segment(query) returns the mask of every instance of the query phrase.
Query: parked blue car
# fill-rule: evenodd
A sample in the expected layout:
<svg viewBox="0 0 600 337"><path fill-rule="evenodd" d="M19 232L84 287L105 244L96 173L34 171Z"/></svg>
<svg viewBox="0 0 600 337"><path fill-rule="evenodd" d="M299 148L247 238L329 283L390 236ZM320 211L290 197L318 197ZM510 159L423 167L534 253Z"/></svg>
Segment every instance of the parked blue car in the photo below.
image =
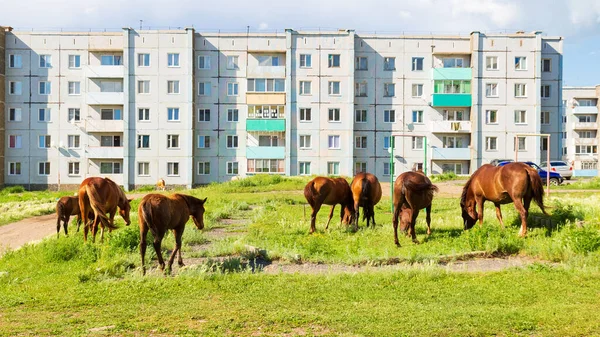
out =
<svg viewBox="0 0 600 337"><path fill-rule="evenodd" d="M522 162L528 165L537 170L538 173L540 177L544 183L545 184L548 173L547 171L541 168L541 167L534 163L529 161L525 161L527 162ZM550 171L550 177L549 175L550 184L555 185L560 185L564 180L564 179L559 173ZM510 163L511 162L502 162L497 165L498 166L503 166Z"/></svg>

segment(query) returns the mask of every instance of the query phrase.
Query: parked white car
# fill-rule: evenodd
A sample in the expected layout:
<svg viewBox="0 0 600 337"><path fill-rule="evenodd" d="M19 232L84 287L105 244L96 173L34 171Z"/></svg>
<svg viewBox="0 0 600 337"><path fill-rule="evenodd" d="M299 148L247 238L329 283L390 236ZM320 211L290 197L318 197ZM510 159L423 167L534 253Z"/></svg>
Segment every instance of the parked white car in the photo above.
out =
<svg viewBox="0 0 600 337"><path fill-rule="evenodd" d="M550 161L550 170L558 173L567 180L570 180L573 175L573 166L568 163L564 161ZM543 162L539 165L544 169L548 168L547 167L547 162Z"/></svg>

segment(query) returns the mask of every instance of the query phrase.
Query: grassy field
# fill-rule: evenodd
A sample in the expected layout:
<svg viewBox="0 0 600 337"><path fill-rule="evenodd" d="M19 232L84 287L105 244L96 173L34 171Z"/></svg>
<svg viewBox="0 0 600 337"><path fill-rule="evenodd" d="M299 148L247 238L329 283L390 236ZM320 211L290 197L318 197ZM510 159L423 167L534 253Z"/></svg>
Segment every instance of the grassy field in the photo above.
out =
<svg viewBox="0 0 600 337"><path fill-rule="evenodd" d="M484 227L463 232L457 198L434 198L432 236L425 236L424 214L420 216L417 226L419 245L402 236L400 249L394 246L389 200L384 198L376 209L377 227L351 232L339 226L339 205L328 231L323 230L329 209L322 208L317 221L317 233L308 236L310 210L301 192L307 179L259 177L191 190L186 193L208 198L205 231L196 231L190 223L184 235L184 261L191 266L175 270L172 276L165 277L157 270L153 249L149 246L146 263L155 268L145 276L141 275L138 245L137 213L132 212L132 226L120 228L107 236L106 243L84 244L81 235L46 239L42 243L7 253L0 261L0 336L27 335L168 336L301 336L489 336L584 336L600 334L598 302L600 291L600 198L592 192L560 193L547 200L553 218L547 219L532 205L529 235L524 239L517 237L519 221L512 205L503 206L506 230L500 228L491 204L487 206ZM437 263L474 251L483 251L492 256L523 256L535 262L522 268L512 268L499 272L453 273ZM258 257L248 246L260 247L262 259L283 264L305 263L372 266L361 272L333 272L323 274L285 273L274 275L251 271L244 263ZM163 240L163 248L170 250L175 245L172 235ZM376 267L391 263L401 263L396 269ZM119 227L125 223L117 216Z"/></svg>

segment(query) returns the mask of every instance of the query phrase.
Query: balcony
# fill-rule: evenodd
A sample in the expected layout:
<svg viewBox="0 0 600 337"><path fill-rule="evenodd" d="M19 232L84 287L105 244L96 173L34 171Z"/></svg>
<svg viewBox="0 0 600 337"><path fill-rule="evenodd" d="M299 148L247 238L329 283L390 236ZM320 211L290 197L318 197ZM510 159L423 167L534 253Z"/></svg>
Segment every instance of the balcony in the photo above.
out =
<svg viewBox="0 0 600 337"><path fill-rule="evenodd" d="M246 101L247 105L285 105L286 99L286 92L277 92L267 93L261 92L257 93L253 92L246 93Z"/></svg>
<svg viewBox="0 0 600 337"><path fill-rule="evenodd" d="M576 138L578 139L574 139L574 144L577 145L598 145L598 139L596 138Z"/></svg>
<svg viewBox="0 0 600 337"><path fill-rule="evenodd" d="M248 66L247 73L247 78L286 78L285 70L285 66L262 66L256 65L258 66Z"/></svg>
<svg viewBox="0 0 600 337"><path fill-rule="evenodd" d="M578 130L597 130L598 128L598 123L596 122L577 122L573 124L573 129Z"/></svg>
<svg viewBox="0 0 600 337"><path fill-rule="evenodd" d="M432 133L471 133L471 121L434 121L430 124L432 129L430 129Z"/></svg>
<svg viewBox="0 0 600 337"><path fill-rule="evenodd" d="M91 119L87 119L85 124L86 132L124 132L124 124L123 120L105 120Z"/></svg>
<svg viewBox="0 0 600 337"><path fill-rule="evenodd" d="M246 155L247 159L285 159L285 147L281 146L274 147L268 146L250 146L246 148Z"/></svg>
<svg viewBox="0 0 600 337"><path fill-rule="evenodd" d="M98 146L96 147L86 147L86 156L91 159L124 159L124 147L102 147Z"/></svg>
<svg viewBox="0 0 600 337"><path fill-rule="evenodd" d="M250 132L251 131L263 131L282 132L286 130L285 119L246 119L246 131Z"/></svg>
<svg viewBox="0 0 600 337"><path fill-rule="evenodd" d="M432 107L471 107L472 99L471 94L432 94Z"/></svg>
<svg viewBox="0 0 600 337"><path fill-rule="evenodd" d="M598 108L595 106L577 106L573 108L573 114L597 114L598 112Z"/></svg>
<svg viewBox="0 0 600 337"><path fill-rule="evenodd" d="M472 80L472 68L432 68L432 76L433 80Z"/></svg>
<svg viewBox="0 0 600 337"><path fill-rule="evenodd" d="M88 92L86 97L88 105L124 105L124 92Z"/></svg>
<svg viewBox="0 0 600 337"><path fill-rule="evenodd" d="M432 160L471 160L470 148L445 148L434 147L432 150Z"/></svg>
<svg viewBox="0 0 600 337"><path fill-rule="evenodd" d="M123 65L112 66L108 65L109 66L85 66L85 75L89 78L124 78L124 69L125 69Z"/></svg>
<svg viewBox="0 0 600 337"><path fill-rule="evenodd" d="M596 153L576 153L574 158L575 160L584 161L597 161L598 157L598 154Z"/></svg>

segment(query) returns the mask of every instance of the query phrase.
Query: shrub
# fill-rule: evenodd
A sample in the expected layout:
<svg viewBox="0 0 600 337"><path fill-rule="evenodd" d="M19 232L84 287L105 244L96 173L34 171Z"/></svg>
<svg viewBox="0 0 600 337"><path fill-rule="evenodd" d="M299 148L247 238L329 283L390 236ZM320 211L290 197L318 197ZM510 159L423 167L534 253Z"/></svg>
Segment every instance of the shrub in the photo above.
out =
<svg viewBox="0 0 600 337"><path fill-rule="evenodd" d="M3 189L2 189L1 193L6 194L14 194L21 193L25 192L25 188L22 186L18 185L16 186L10 186Z"/></svg>
<svg viewBox="0 0 600 337"><path fill-rule="evenodd" d="M459 177L453 172L445 172L445 173L434 175L431 176L430 179L433 182L440 182L444 181L453 180L457 179Z"/></svg>

